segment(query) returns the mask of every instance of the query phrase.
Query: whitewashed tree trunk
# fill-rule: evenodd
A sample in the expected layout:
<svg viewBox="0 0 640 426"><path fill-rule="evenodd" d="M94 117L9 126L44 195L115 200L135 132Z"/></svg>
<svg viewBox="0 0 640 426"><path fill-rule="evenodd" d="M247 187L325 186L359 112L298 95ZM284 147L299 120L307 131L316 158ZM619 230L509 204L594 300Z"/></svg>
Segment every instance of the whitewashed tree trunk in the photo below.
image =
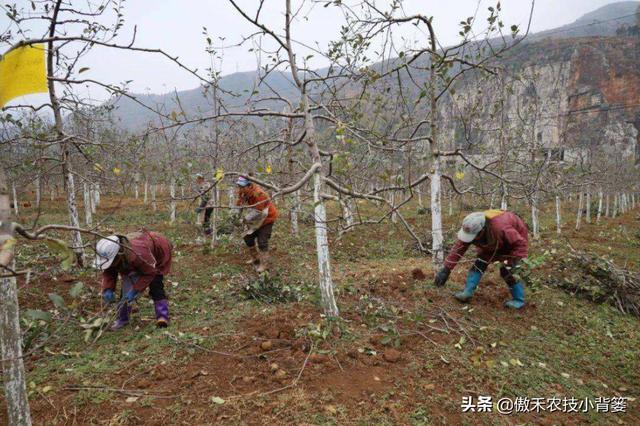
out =
<svg viewBox="0 0 640 426"><path fill-rule="evenodd" d="M492 193L490 200L490 201L489 205L490 204L489 208L492 209L494 208L495 197L495 193Z"/></svg>
<svg viewBox="0 0 640 426"><path fill-rule="evenodd" d="M333 289L333 282L331 276L329 246L327 234L326 211L322 194L322 180L320 172L314 173L314 216L316 240L316 245L320 282L321 296L324 310L326 315L334 317L339 317L339 311L337 306Z"/></svg>
<svg viewBox="0 0 640 426"><path fill-rule="evenodd" d="M54 201L55 199L55 187L52 185L50 189L50 201Z"/></svg>
<svg viewBox="0 0 640 426"><path fill-rule="evenodd" d="M449 195L449 203L448 216L452 216L453 214L453 196L451 192L451 190L448 195Z"/></svg>
<svg viewBox="0 0 640 426"><path fill-rule="evenodd" d="M146 204L148 203L148 197L149 187L148 180L145 179L144 186L144 197L143 201L145 205Z"/></svg>
<svg viewBox="0 0 640 426"><path fill-rule="evenodd" d="M606 200L605 205L605 217L609 217L610 213L610 195L607 193L605 200Z"/></svg>
<svg viewBox="0 0 640 426"><path fill-rule="evenodd" d="M41 205L42 189L42 184L41 177L38 175L36 178L35 184L36 198L36 208L39 209Z"/></svg>
<svg viewBox="0 0 640 426"><path fill-rule="evenodd" d="M579 194L578 205L576 221L576 225L575 229L577 230L580 228L582 216L583 209L583 205L584 193L581 191Z"/></svg>
<svg viewBox="0 0 640 426"><path fill-rule="evenodd" d="M31 420L26 383L26 378L22 355L22 342L19 318L19 308L16 279L12 277L0 278L0 357L3 374L4 396L7 408L7 420L9 425L30 426ZM5 242L13 238L10 199L4 170L0 169L0 224L0 247L3 247ZM0 258L5 265L10 265L13 258L13 248L0 249ZM0 267L0 275L5 275L6 271Z"/></svg>
<svg viewBox="0 0 640 426"><path fill-rule="evenodd" d="M537 198L535 194L534 194L531 199L531 213L533 238L538 240L540 236L539 231L539 223L537 203Z"/></svg>
<svg viewBox="0 0 640 426"><path fill-rule="evenodd" d="M70 223L72 227L80 228L80 223L76 200L74 177L70 170L67 175L67 203L69 214ZM72 231L72 240L73 250L80 265L84 265L84 250L81 235L79 231Z"/></svg>
<svg viewBox="0 0 640 426"><path fill-rule="evenodd" d="M391 191L390 198L390 203L393 209L391 216L391 222L395 224L398 220L398 216L395 209L396 205L395 203L396 199L396 195L395 191Z"/></svg>
<svg viewBox="0 0 640 426"><path fill-rule="evenodd" d="M292 206L290 211L291 223L291 230L294 236L299 236L299 223L298 216L299 218L300 200L300 192L296 190L293 194L292 201Z"/></svg>
<svg viewBox="0 0 640 426"><path fill-rule="evenodd" d="M231 187L227 188L228 206L230 209L235 207L235 202L234 189Z"/></svg>
<svg viewBox="0 0 640 426"><path fill-rule="evenodd" d="M340 231L341 234L351 231L354 221L352 209L350 199L341 198L339 201L342 208L343 216L344 221L346 229Z"/></svg>
<svg viewBox="0 0 640 426"><path fill-rule="evenodd" d="M12 188L13 204L14 212L15 216L19 216L19 201L17 197L17 193L16 189L15 182L12 182Z"/></svg>
<svg viewBox="0 0 640 426"><path fill-rule="evenodd" d="M136 182L134 186L134 196L137 201L139 198L139 186L137 182Z"/></svg>
<svg viewBox="0 0 640 426"><path fill-rule="evenodd" d="M175 190L175 181L176 180L172 179L170 185L170 195L171 199L170 204L170 224L175 224L177 213L177 204L175 198L176 195Z"/></svg>
<svg viewBox="0 0 640 426"><path fill-rule="evenodd" d="M182 185L180 186L181 198L185 199L184 198L185 195L184 194L185 188L184 190L184 185Z"/></svg>
<svg viewBox="0 0 640 426"><path fill-rule="evenodd" d="M618 194L614 194L613 201L612 218L614 218L617 216L618 210Z"/></svg>
<svg viewBox="0 0 640 426"><path fill-rule="evenodd" d="M214 208L211 215L210 220L211 233L210 246L212 248L216 246L218 240L217 221L218 223L219 210L218 208ZM213 205L218 206L221 200L219 188L217 184L212 194L213 198Z"/></svg>
<svg viewBox="0 0 640 426"><path fill-rule="evenodd" d="M431 214L432 224L431 228L432 234L432 258L434 265L437 269L441 268L444 262L443 233L442 223L441 188L440 158L436 155L433 160L433 172L431 176Z"/></svg>
<svg viewBox="0 0 640 426"><path fill-rule="evenodd" d="M556 222L556 226L557 234L561 236L561 203L560 196L556 194L555 201Z"/></svg>
<svg viewBox="0 0 640 426"><path fill-rule="evenodd" d="M100 185L96 183L95 185L94 183L93 200L95 208L100 205L101 199Z"/></svg>
<svg viewBox="0 0 640 426"><path fill-rule="evenodd" d="M157 185L155 184L154 183L151 187L151 200L153 211L157 211L157 207L156 196Z"/></svg>
<svg viewBox="0 0 640 426"><path fill-rule="evenodd" d="M420 208L424 208L422 195L422 191L423 190L419 189L415 192L417 192L418 200L418 204Z"/></svg>
<svg viewBox="0 0 640 426"><path fill-rule="evenodd" d="M598 193L598 206L596 219L596 223L599 223L601 218L603 205L603 193L601 189Z"/></svg>
<svg viewBox="0 0 640 426"><path fill-rule="evenodd" d="M587 190L586 195L586 221L587 223L591 223L591 194L590 190Z"/></svg>
<svg viewBox="0 0 640 426"><path fill-rule="evenodd" d="M83 200L85 215L85 223L88 227L92 227L92 206L90 186L85 181L83 184Z"/></svg>

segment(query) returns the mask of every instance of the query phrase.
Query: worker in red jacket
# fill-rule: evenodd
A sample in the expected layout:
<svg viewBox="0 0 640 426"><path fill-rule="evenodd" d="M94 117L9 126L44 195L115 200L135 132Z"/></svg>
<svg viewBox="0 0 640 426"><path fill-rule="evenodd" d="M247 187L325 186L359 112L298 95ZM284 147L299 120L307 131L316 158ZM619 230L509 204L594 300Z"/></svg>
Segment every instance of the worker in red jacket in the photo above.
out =
<svg viewBox="0 0 640 426"><path fill-rule="evenodd" d="M249 251L250 259L248 263L252 263L260 273L269 269L269 258L268 245L272 233L272 229L278 215L278 212L268 193L258 185L241 176L240 176L236 183L238 187L236 206L250 210L243 220L247 226L248 230L243 237ZM252 219L247 220L248 216ZM251 224L247 222L255 222Z"/></svg>
<svg viewBox="0 0 640 426"><path fill-rule="evenodd" d="M132 303L148 286L150 295L154 303L157 327L163 328L169 326L169 311L168 302L163 283L164 276L170 272L172 259L172 246L168 239L159 233L142 230L125 236L115 235L99 240L96 246L96 254L95 267L102 270L102 295L105 303L115 303L115 292L118 274L122 277L122 285L120 302L117 319L112 326L112 330L117 330L129 324Z"/></svg>
<svg viewBox="0 0 640 426"><path fill-rule="evenodd" d="M513 298L505 303L506 308L519 309L524 306L524 284L514 273L520 260L528 256L528 228L522 219L514 213L500 210L489 210L470 214L464 218L461 228L457 235L457 240L445 261L444 266L437 274L435 280L435 285L444 286L451 272L463 256L471 244L477 246L477 257L468 274L464 290L455 294L456 299L462 302L468 302L472 297L488 265L493 262L501 262L500 272L501 276L509 286Z"/></svg>

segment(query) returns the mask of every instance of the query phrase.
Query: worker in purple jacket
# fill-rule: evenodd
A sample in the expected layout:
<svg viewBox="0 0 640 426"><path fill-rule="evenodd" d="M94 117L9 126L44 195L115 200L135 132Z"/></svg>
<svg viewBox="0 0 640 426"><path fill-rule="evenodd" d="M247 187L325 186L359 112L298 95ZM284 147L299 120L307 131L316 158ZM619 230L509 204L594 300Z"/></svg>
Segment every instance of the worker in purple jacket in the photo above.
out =
<svg viewBox="0 0 640 426"><path fill-rule="evenodd" d="M142 230L125 236L115 235L99 240L96 246L96 254L95 267L102 270L102 295L105 303L115 303L115 292L118 275L122 277L122 287L117 319L112 326L112 330L117 330L125 326L129 323L132 302L148 287L150 296L154 302L157 326L163 328L169 326L169 310L167 297L164 290L164 276L170 272L172 259L172 246L168 239L159 233Z"/></svg>
<svg viewBox="0 0 640 426"><path fill-rule="evenodd" d="M453 295L461 302L466 302L470 301L488 265L494 262L501 262L500 272L501 276L509 286L513 300L506 301L505 306L512 309L521 309L524 305L524 283L513 274L520 260L528 256L528 227L519 216L512 212L499 210L488 210L483 212L472 213L465 217L455 243L445 261L444 266L437 274L435 280L435 285L444 286L451 272L464 255L471 244L477 246L477 258L468 273L464 290Z"/></svg>

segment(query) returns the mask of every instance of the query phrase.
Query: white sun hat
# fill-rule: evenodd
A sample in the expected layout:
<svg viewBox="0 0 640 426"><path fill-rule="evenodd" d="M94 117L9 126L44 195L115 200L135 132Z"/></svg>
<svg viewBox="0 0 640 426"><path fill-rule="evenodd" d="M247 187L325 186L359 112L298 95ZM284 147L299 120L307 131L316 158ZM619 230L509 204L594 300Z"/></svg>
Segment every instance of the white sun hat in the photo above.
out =
<svg viewBox="0 0 640 426"><path fill-rule="evenodd" d="M120 249L119 237L115 235L110 236L99 240L96 246L96 256L94 266L97 269L105 270L109 268L113 262Z"/></svg>
<svg viewBox="0 0 640 426"><path fill-rule="evenodd" d="M485 226L486 220L484 212L475 212L470 214L465 217L462 223L462 227L457 234L457 238L462 241L466 243L472 242Z"/></svg>

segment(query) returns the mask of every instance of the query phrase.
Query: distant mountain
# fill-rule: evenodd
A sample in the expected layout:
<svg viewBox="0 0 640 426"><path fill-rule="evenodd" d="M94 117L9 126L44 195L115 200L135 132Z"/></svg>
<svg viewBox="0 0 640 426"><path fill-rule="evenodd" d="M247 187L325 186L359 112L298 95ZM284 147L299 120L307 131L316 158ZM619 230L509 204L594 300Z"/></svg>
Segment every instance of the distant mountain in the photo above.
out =
<svg viewBox="0 0 640 426"><path fill-rule="evenodd" d="M526 50L530 49L540 55L540 50L535 47L545 40L555 40L585 37L615 37L619 28L636 25L636 14L640 1L624 1L607 5L585 15L568 25L527 36L527 43L519 48L521 57L527 58ZM219 95L228 107L240 110L252 97L264 98L274 91L287 98L296 99L295 87L289 73L273 72L262 82L258 82L258 72L239 72L222 77L219 83L224 92ZM190 117L209 113L213 110L212 93L207 93L201 88L195 89L163 94L132 94L139 102L169 114L173 111L180 112L181 107ZM157 115L133 100L122 96L114 104L113 116L120 127L127 130L136 131L143 129L151 122L157 122ZM282 109L282 103L262 102L261 107ZM571 43L565 43L567 54L571 55ZM176 94L180 101L179 106L176 100Z"/></svg>
<svg viewBox="0 0 640 426"><path fill-rule="evenodd" d="M530 36L529 41L536 41L541 39L550 38L594 37L595 36L615 36L619 27L626 26L635 25L636 21L636 14L640 1L624 1L606 5L584 15L572 23L553 29L540 32Z"/></svg>

